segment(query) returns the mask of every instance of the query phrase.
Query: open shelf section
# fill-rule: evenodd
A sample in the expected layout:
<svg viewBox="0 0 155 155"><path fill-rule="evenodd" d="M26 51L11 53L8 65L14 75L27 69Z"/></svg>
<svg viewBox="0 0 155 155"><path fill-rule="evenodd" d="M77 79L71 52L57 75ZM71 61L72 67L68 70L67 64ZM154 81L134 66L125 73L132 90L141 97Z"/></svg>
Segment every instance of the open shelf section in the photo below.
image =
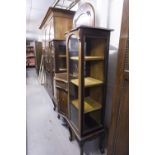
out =
<svg viewBox="0 0 155 155"><path fill-rule="evenodd" d="M103 81L95 79L91 77L87 77L83 79L85 80L84 83L85 87L90 87L99 85L103 84ZM77 86L79 86L79 82L78 79L75 79L71 80L71 82L72 83Z"/></svg>
<svg viewBox="0 0 155 155"><path fill-rule="evenodd" d="M85 97L84 100L84 113L87 113L92 112L98 110L102 109L101 108L101 104L100 104L91 98L89 97ZM78 103L78 99L74 100L73 99L72 104L73 104L75 108L79 109L79 105L81 104Z"/></svg>
<svg viewBox="0 0 155 155"><path fill-rule="evenodd" d="M102 56L86 56L84 57L85 61L91 61L104 60L104 57ZM72 60L74 60L78 61L79 59L79 57L77 56L73 56L69 58Z"/></svg>

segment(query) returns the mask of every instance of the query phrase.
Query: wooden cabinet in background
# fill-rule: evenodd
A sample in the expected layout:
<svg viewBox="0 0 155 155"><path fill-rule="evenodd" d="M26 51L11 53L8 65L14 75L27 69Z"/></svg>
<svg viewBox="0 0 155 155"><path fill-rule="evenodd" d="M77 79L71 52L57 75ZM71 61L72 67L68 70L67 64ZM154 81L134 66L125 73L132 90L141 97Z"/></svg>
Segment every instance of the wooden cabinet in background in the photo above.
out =
<svg viewBox="0 0 155 155"><path fill-rule="evenodd" d="M61 9L55 8L50 7L47 12L39 28L44 30L45 40L45 48L49 47L49 41L55 39L65 39L65 32L66 32L72 29L72 23L73 17L75 12L73 11Z"/></svg>
<svg viewBox="0 0 155 155"><path fill-rule="evenodd" d="M56 96L56 89L54 81L54 77L56 73L61 73L66 72L66 68L65 43L64 38L65 40L65 34L66 32L71 30L72 29L73 17L75 13L74 11L67 10L56 8L54 8L50 7L47 12L39 28L44 30L45 39L43 42L43 48L45 52L44 54L45 59L44 64L45 70L47 74L46 78L47 77L48 78L46 81L45 87L50 86L50 89L48 89L52 91L48 91L49 94L52 98L54 104L54 108L55 110L57 105Z"/></svg>

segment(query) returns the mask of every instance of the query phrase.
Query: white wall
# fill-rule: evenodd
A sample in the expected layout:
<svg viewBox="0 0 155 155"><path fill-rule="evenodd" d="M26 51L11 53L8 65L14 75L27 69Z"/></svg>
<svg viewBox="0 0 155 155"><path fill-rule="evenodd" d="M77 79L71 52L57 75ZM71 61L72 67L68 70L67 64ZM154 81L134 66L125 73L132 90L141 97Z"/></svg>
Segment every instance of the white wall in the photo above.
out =
<svg viewBox="0 0 155 155"><path fill-rule="evenodd" d="M108 20L107 27L114 29L114 30L111 34L111 42L110 40L111 45L112 45L117 48L118 48L119 44L120 30L121 26L122 12L123 4L124 0L110 0L109 3L109 10L108 17L109 15Z"/></svg>
<svg viewBox="0 0 155 155"><path fill-rule="evenodd" d="M102 27L107 28L108 15L109 1L110 0L97 0L96 3L96 8L95 6L96 14L96 26L98 27Z"/></svg>
<svg viewBox="0 0 155 155"><path fill-rule="evenodd" d="M106 125L109 129L110 126L111 120L112 100L113 92L115 83L116 75L116 71L117 63L118 53L119 41L121 25L122 16L122 12L123 4L124 0L109 0L109 7L108 14L107 27L110 28L111 28L115 30L111 32L110 42L109 59L108 82L107 95L106 110L105 121Z"/></svg>

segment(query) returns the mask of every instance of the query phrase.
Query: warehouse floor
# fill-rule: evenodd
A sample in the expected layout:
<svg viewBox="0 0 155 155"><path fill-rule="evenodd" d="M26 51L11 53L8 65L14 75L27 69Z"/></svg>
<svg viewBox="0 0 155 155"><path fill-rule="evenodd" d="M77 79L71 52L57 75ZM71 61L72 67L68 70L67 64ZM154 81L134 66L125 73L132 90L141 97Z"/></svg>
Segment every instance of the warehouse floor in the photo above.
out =
<svg viewBox="0 0 155 155"><path fill-rule="evenodd" d="M40 85L37 78L36 70L32 68L31 69L27 69L26 78L27 92L26 90L27 107L26 112L27 110L27 155L79 155L80 153L79 147L77 142L75 140L71 142L69 140L69 133L67 129L63 126L62 125L62 121L57 119L57 114L53 109L53 105L51 100L44 86ZM99 150L98 149L98 141L96 138L96 140L88 142L85 143L84 149L85 155L99 155L101 154Z"/></svg>

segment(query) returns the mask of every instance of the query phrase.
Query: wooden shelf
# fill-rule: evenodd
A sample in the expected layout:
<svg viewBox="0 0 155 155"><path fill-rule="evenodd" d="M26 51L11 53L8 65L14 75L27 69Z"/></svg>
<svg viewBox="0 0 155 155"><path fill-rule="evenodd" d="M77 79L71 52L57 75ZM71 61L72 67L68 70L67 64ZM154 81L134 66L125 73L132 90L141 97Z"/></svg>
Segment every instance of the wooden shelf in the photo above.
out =
<svg viewBox="0 0 155 155"><path fill-rule="evenodd" d="M29 45L27 45L26 48L35 48L33 46Z"/></svg>
<svg viewBox="0 0 155 155"><path fill-rule="evenodd" d="M35 56L33 55L28 55L30 56L26 56L26 58L35 58Z"/></svg>
<svg viewBox="0 0 155 155"><path fill-rule="evenodd" d="M33 53L28 53L26 54L27 58L29 56L35 56L35 54Z"/></svg>
<svg viewBox="0 0 155 155"><path fill-rule="evenodd" d="M67 69L65 68L59 68L59 71L67 71Z"/></svg>
<svg viewBox="0 0 155 155"><path fill-rule="evenodd" d="M84 83L85 87L90 87L103 84L103 81L95 79L90 77L88 77L84 78L85 82ZM78 79L75 79L71 80L71 82L72 83L77 86L79 86L79 82Z"/></svg>
<svg viewBox="0 0 155 155"><path fill-rule="evenodd" d="M91 61L104 60L104 57L102 56L85 56L85 61ZM73 56L69 58L72 60L74 60L78 61L79 59L79 57L77 56Z"/></svg>
<svg viewBox="0 0 155 155"><path fill-rule="evenodd" d="M102 108L101 104L97 102L91 98L89 97L85 97L84 100L84 113L87 113L92 112L98 110L100 110ZM72 103L76 109L77 108L79 111L79 104L78 99L74 100L73 99Z"/></svg>
<svg viewBox="0 0 155 155"><path fill-rule="evenodd" d="M78 78L78 74L74 75L76 74L72 75L74 74L70 74L68 75L72 78Z"/></svg>
<svg viewBox="0 0 155 155"><path fill-rule="evenodd" d="M59 58L66 58L66 55L59 55Z"/></svg>
<svg viewBox="0 0 155 155"><path fill-rule="evenodd" d="M67 73L56 73L54 79L54 80L59 81L61 81L67 83L68 82L67 79Z"/></svg>

